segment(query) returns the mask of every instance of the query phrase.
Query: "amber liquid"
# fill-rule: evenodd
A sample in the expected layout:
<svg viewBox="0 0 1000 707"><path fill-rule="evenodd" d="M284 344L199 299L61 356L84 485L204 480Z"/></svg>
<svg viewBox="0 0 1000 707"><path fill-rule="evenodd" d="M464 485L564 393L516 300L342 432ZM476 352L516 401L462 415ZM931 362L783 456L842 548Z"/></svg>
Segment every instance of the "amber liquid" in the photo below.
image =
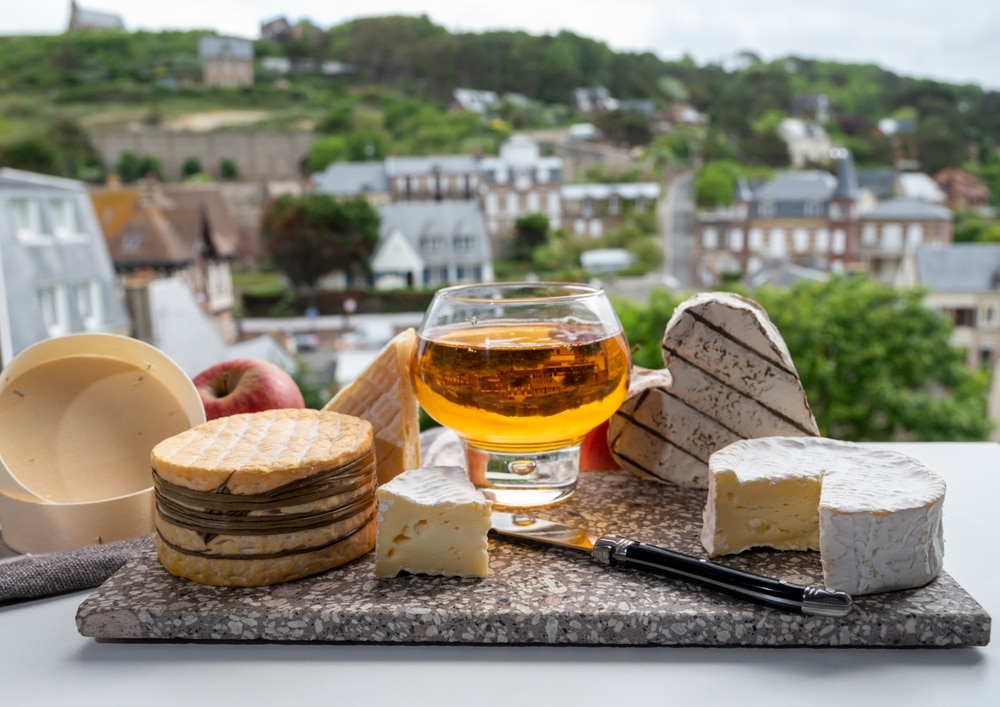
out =
<svg viewBox="0 0 1000 707"><path fill-rule="evenodd" d="M626 397L631 364L628 345L622 332L608 337L600 327L578 324L527 323L513 326L481 326L433 332L419 338L413 367L414 387L423 409L439 423L456 431L477 447L500 452L543 451L562 448L579 442L590 429L613 414Z"/></svg>

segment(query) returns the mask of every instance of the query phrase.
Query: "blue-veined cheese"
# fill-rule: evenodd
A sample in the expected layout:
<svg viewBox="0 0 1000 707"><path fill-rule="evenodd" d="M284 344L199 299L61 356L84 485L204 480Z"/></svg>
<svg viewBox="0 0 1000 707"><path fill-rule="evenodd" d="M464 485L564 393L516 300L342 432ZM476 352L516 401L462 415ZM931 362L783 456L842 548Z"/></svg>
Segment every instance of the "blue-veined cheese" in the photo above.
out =
<svg viewBox="0 0 1000 707"><path fill-rule="evenodd" d="M378 488L378 519L375 573L376 577L392 577L401 572L444 576L485 577L488 572L488 532L491 526L491 502L472 484L463 468L455 466L410 469Z"/></svg>
<svg viewBox="0 0 1000 707"><path fill-rule="evenodd" d="M943 535L942 516L946 485L942 478L916 460L897 452L823 438L793 437L769 437L736 442L714 453L709 460L709 484L701 540L711 556L735 553L758 546L784 550L819 550L825 585L853 594L864 594L923 586L941 571L943 559Z"/></svg>

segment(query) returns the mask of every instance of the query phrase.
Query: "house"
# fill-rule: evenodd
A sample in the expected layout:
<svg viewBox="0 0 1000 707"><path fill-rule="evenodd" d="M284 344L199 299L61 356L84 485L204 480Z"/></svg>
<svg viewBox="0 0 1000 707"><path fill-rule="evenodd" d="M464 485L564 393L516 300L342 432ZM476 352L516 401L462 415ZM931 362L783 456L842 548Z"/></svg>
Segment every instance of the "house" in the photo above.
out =
<svg viewBox="0 0 1000 707"><path fill-rule="evenodd" d="M254 53L252 41L240 38L203 35L198 38L198 49L203 71L203 81L206 86L227 87L252 86L254 81L253 67Z"/></svg>
<svg viewBox="0 0 1000 707"><path fill-rule="evenodd" d="M512 236L517 219L526 215L539 213L545 215L553 228L560 228L562 221L561 189L563 181L564 165L560 157L542 156L537 142L527 135L515 133L501 145L498 157L483 157L479 163L483 181L482 197L488 232L495 238L501 241Z"/></svg>
<svg viewBox="0 0 1000 707"><path fill-rule="evenodd" d="M846 151L839 153L837 176L822 170L807 170L781 173L752 192L744 182L739 182L729 208L698 214L698 243L696 257L704 284L714 283L723 274L735 273L744 276L755 273L768 263L786 261L834 273L862 269L887 282L895 278L906 254L921 245L946 244L952 240L951 213L946 208L920 200L901 197L878 203L870 192L860 189L852 157Z"/></svg>
<svg viewBox="0 0 1000 707"><path fill-rule="evenodd" d="M990 192L987 186L973 174L960 168L947 168L934 175L934 179L945 195L945 204L950 208L957 211L971 211L988 208L990 203Z"/></svg>
<svg viewBox="0 0 1000 707"><path fill-rule="evenodd" d="M480 163L477 157L469 155L446 155L422 157L390 157L384 161L384 170L392 202L411 201L474 200L478 198L482 181Z"/></svg>
<svg viewBox="0 0 1000 707"><path fill-rule="evenodd" d="M145 180L136 187L110 187L91 191L91 198L95 212L103 229L109 251L120 281L126 289L140 287L151 280L174 276L186 282L195 299L226 343L233 343L237 337L233 308L235 303L231 273L231 260L240 241L239 229L220 193L211 186L162 186L154 180Z"/></svg>
<svg viewBox="0 0 1000 707"><path fill-rule="evenodd" d="M791 164L795 167L800 169L809 164L825 164L830 161L833 145L824 128L816 122L795 118L786 118L781 121L778 128L778 135L787 144Z"/></svg>
<svg viewBox="0 0 1000 707"><path fill-rule="evenodd" d="M993 372L988 402L991 419L1000 423L1000 376L995 374L1000 355L1000 244L959 243L940 246L924 246L916 248L909 256L905 276L897 282L902 286L920 286L927 290L925 301L927 306L945 313L954 323L952 344L965 351L967 366ZM993 434L994 441L1000 441L1000 424Z"/></svg>
<svg viewBox="0 0 1000 707"><path fill-rule="evenodd" d="M268 20L260 22L260 39L286 44L294 39L294 29L285 16L279 16Z"/></svg>
<svg viewBox="0 0 1000 707"><path fill-rule="evenodd" d="M580 87L573 90L573 106L579 113L594 113L617 110L620 102L612 96L607 88L598 86L596 87Z"/></svg>
<svg viewBox="0 0 1000 707"><path fill-rule="evenodd" d="M461 112L471 112L483 115L487 115L496 109L500 103L500 97L496 92L487 90L479 90L463 88L455 88L453 92L450 107L452 111Z"/></svg>
<svg viewBox="0 0 1000 707"><path fill-rule="evenodd" d="M390 184L385 162L340 162L330 164L321 172L314 174L312 178L312 186L315 193L328 195L340 198L364 197L373 206L389 202L391 198ZM452 187L450 177L443 186ZM449 192L451 198L457 198L457 194Z"/></svg>
<svg viewBox="0 0 1000 707"><path fill-rule="evenodd" d="M51 337L80 332L131 333L131 323L117 284L109 252L85 186L82 182L0 167L0 361L4 365L28 346Z"/></svg>
<svg viewBox="0 0 1000 707"><path fill-rule="evenodd" d="M936 204L943 204L946 200L946 195L935 180L925 173L919 172L903 172L898 175L899 193L901 197L914 199Z"/></svg>
<svg viewBox="0 0 1000 707"><path fill-rule="evenodd" d="M570 184L561 186L562 214L562 223L577 235L586 235L596 238L601 237L610 228L621 226L628 215L640 212L655 211L660 194L660 185L656 183L611 183L609 184Z"/></svg>
<svg viewBox="0 0 1000 707"><path fill-rule="evenodd" d="M113 13L82 8L75 0L70 2L70 17L68 27L68 31L87 29L118 30L125 30L124 22L120 16Z"/></svg>
<svg viewBox="0 0 1000 707"><path fill-rule="evenodd" d="M494 279L490 241L479 205L473 201L411 201L383 205L377 209L381 219L380 242L370 261L373 284L378 289L413 287L429 288L466 282L489 282Z"/></svg>

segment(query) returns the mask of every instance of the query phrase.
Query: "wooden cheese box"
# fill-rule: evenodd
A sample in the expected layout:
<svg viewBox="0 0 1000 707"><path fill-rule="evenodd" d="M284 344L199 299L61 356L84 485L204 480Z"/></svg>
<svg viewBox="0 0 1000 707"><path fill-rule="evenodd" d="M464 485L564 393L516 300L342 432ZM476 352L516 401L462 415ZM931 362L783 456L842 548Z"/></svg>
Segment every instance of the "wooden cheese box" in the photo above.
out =
<svg viewBox="0 0 1000 707"><path fill-rule="evenodd" d="M245 589L207 587L171 576L160 566L152 546L121 569L82 603L76 615L81 635L112 640L347 642L354 643L675 646L950 647L987 645L992 623L984 608L945 572L923 588L857 597L850 616L842 619L804 616L766 608L682 582L594 564L581 552L490 538L490 575L482 580L404 575L393 579L375 579L373 554L324 574L267 588ZM612 532L696 556L706 555L698 542L705 492L641 481L624 472L584 472L577 493L562 505L537 510L537 515L603 532ZM738 568L801 583L821 583L818 553L754 551L717 560Z"/></svg>

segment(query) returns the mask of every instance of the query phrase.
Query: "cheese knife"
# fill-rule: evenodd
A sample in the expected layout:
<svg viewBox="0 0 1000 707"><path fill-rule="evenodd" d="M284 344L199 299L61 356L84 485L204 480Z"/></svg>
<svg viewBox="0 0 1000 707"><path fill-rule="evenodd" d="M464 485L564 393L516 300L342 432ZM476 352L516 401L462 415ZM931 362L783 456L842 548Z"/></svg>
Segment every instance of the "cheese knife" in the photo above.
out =
<svg viewBox="0 0 1000 707"><path fill-rule="evenodd" d="M800 585L750 573L713 563L707 560L665 549L608 533L600 534L520 513L493 511L492 516L492 531L499 535L544 543L588 553L593 561L604 565L636 569L694 583L773 608L809 615L838 618L848 615L852 605L852 597L844 592L823 587Z"/></svg>

